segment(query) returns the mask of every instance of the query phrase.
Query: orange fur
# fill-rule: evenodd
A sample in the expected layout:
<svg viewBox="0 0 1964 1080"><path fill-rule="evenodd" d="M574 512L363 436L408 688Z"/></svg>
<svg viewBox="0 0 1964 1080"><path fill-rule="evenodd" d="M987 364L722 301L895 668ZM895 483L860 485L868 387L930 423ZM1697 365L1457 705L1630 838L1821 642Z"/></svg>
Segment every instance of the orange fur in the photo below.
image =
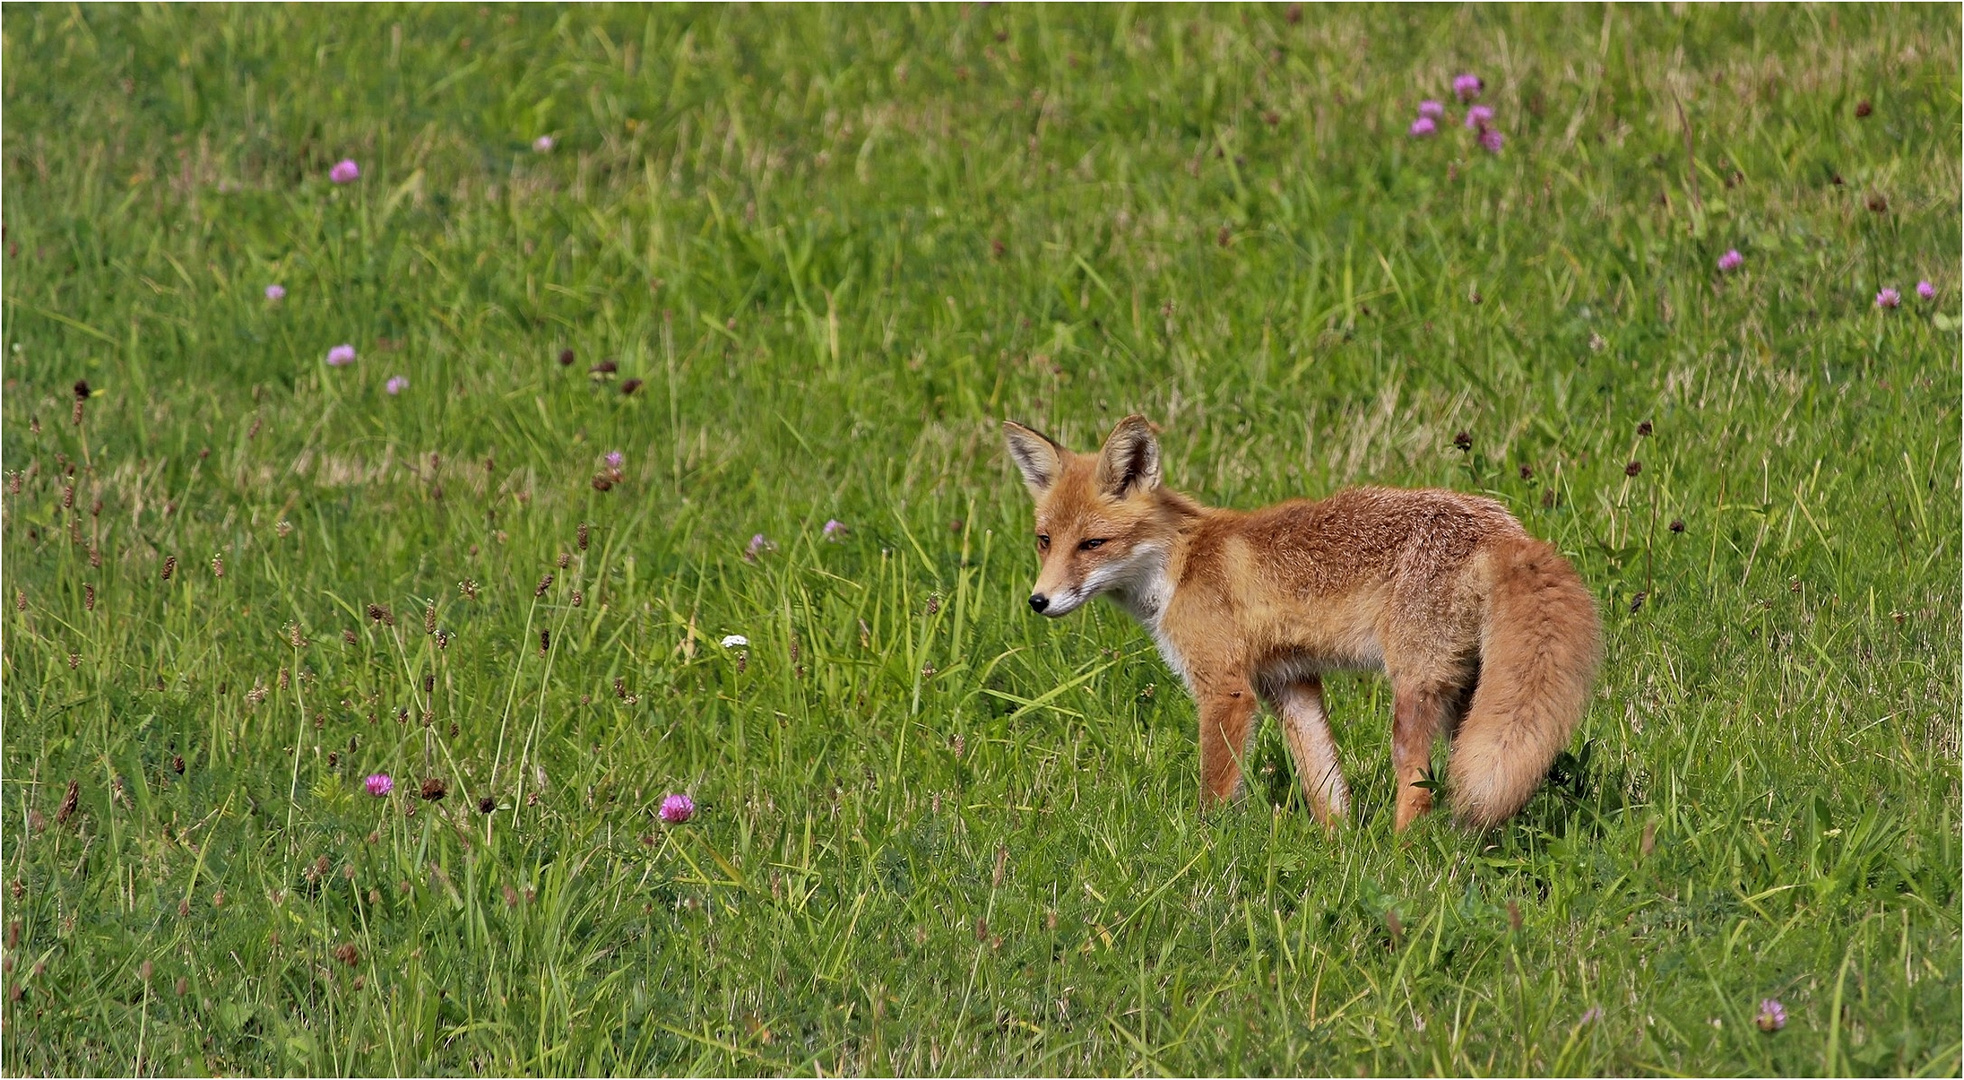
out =
<svg viewBox="0 0 1964 1080"><path fill-rule="evenodd" d="M1320 674L1336 669L1380 668L1394 689L1393 762L1397 830L1431 809L1430 791L1421 786L1436 737L1457 733L1448 769L1454 812L1466 824L1484 828L1505 820L1526 802L1582 717L1598 658L1599 625L1594 602L1572 568L1553 548L1530 537L1500 503L1447 490L1349 489L1317 501L1298 500L1246 512L1205 507L1161 485L1159 446L1148 421L1133 415L1120 423L1098 455L1073 454L1031 429L1005 422L1010 452L1035 500L1041 567L1030 603L1038 612L1059 617L1101 594L1119 603L1149 628L1168 663L1183 677L1198 703L1203 807L1232 798L1240 783L1246 741L1260 700L1279 715L1310 808L1326 824L1347 816L1348 796L1322 705Z"/></svg>

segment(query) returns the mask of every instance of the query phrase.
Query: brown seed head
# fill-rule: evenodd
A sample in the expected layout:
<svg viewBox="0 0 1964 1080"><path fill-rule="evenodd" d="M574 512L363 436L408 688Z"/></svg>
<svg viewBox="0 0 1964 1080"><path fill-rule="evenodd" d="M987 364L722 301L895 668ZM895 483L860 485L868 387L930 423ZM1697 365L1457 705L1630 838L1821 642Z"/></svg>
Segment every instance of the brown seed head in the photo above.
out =
<svg viewBox="0 0 1964 1080"><path fill-rule="evenodd" d="M496 802L494 798L487 795L479 800L478 809L481 814L488 815L492 813L496 810Z"/></svg>
<svg viewBox="0 0 1964 1080"><path fill-rule="evenodd" d="M631 395L637 391L643 384L643 380L636 378L631 378L626 380L621 384L620 391L623 395Z"/></svg>
<svg viewBox="0 0 1964 1080"><path fill-rule="evenodd" d="M1507 904L1507 910L1510 929L1517 934L1521 931L1523 923L1520 909L1516 901L1509 900Z"/></svg>
<svg viewBox="0 0 1964 1080"><path fill-rule="evenodd" d="M78 402L86 400L91 396L91 388L86 380L77 380L73 386L73 393L75 398Z"/></svg>
<svg viewBox="0 0 1964 1080"><path fill-rule="evenodd" d="M553 583L555 576L549 573L544 575L535 589L535 597L543 596Z"/></svg>
<svg viewBox="0 0 1964 1080"><path fill-rule="evenodd" d="M334 957L347 966L351 968L358 966L360 958L357 947L352 943L344 943L335 949L333 953Z"/></svg>
<svg viewBox="0 0 1964 1080"><path fill-rule="evenodd" d="M1473 440L1469 432L1462 430L1455 435L1453 441L1453 445L1458 449L1462 451L1466 451L1470 450Z"/></svg>
<svg viewBox="0 0 1964 1080"><path fill-rule="evenodd" d="M1878 192L1869 195L1866 205L1870 211L1880 214L1888 211L1888 202L1885 196Z"/></svg>
<svg viewBox="0 0 1964 1080"><path fill-rule="evenodd" d="M1653 432L1653 425L1650 420L1646 420L1639 423L1636 429L1637 435L1641 437L1649 437Z"/></svg>
<svg viewBox="0 0 1964 1080"><path fill-rule="evenodd" d="M1854 110L1854 115L1858 118L1866 118L1872 114L1873 110L1872 102L1865 99L1858 102Z"/></svg>
<svg viewBox="0 0 1964 1080"><path fill-rule="evenodd" d="M1642 470L1641 462L1632 460L1626 465L1624 471L1626 476L1630 477L1634 477L1640 474Z"/></svg>
<svg viewBox="0 0 1964 1080"><path fill-rule="evenodd" d="M177 562L176 555L166 556L161 572L161 576L162 580L168 581L172 576L176 568Z"/></svg>
<svg viewBox="0 0 1964 1080"><path fill-rule="evenodd" d="M79 781L71 779L68 783L65 796L59 806L56 816L56 825L63 825L76 813L79 797Z"/></svg>
<svg viewBox="0 0 1964 1080"><path fill-rule="evenodd" d="M1681 519L1673 519L1669 525L1669 531L1675 534L1683 533L1685 530L1685 522Z"/></svg>
<svg viewBox="0 0 1964 1080"><path fill-rule="evenodd" d="M571 348L565 348L558 355L558 364L563 367L570 366L575 362L576 358L575 351Z"/></svg>
<svg viewBox="0 0 1964 1080"><path fill-rule="evenodd" d="M421 798L427 801L439 801L447 796L447 784L441 779L432 777L424 780L421 786L420 793Z"/></svg>

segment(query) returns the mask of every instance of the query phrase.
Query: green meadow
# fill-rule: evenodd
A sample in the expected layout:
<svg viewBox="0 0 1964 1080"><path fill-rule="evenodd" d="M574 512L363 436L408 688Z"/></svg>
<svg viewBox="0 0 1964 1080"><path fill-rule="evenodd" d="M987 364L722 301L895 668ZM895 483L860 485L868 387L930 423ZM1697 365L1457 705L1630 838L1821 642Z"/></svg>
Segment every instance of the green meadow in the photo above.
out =
<svg viewBox="0 0 1964 1080"><path fill-rule="evenodd" d="M11 1074L1940 1074L1964 1070L1960 913L1960 13L1948 6L1340 7L382 7L7 5L3 36L0 741L0 1065ZM1486 493L1568 554L1602 605L1607 651L1595 702L1542 792L1505 828L1473 834L1439 814L1392 836L1388 688L1376 674L1333 677L1328 697L1357 812L1335 835L1310 820L1275 723L1257 730L1244 797L1201 816L1194 705L1139 626L1107 603L1051 623L1024 604L1036 568L1028 497L1000 445L1006 417L1088 450L1131 411L1161 425L1168 483L1211 503L1246 507L1366 482ZM1476 73L1486 132L1452 84ZM1432 134L1410 133L1423 99L1445 106ZM670 794L694 800L686 823L659 816Z"/></svg>

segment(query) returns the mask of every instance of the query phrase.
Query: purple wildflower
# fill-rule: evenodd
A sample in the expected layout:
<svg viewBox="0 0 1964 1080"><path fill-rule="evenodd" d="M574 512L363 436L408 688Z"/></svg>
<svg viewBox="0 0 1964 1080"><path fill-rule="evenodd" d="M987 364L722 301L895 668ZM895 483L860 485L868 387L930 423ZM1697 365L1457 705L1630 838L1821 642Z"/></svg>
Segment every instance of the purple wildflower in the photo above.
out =
<svg viewBox="0 0 1964 1080"><path fill-rule="evenodd" d="M1464 127L1471 129L1485 130L1494 117L1494 110L1488 105L1474 105L1468 109L1464 122Z"/></svg>
<svg viewBox="0 0 1964 1080"><path fill-rule="evenodd" d="M264 295L267 301L272 302L277 302L283 299L286 295L286 291L282 285L276 283L267 285L264 291Z"/></svg>
<svg viewBox="0 0 1964 1080"><path fill-rule="evenodd" d="M1482 148L1493 154L1499 153L1504 143L1504 137L1498 129L1486 128L1479 136L1478 141Z"/></svg>
<svg viewBox="0 0 1964 1080"><path fill-rule="evenodd" d="M619 471L622 467L624 463L624 456L621 451L615 450L609 452L605 457L605 462L608 468L612 470Z"/></svg>
<svg viewBox="0 0 1964 1080"><path fill-rule="evenodd" d="M1426 116L1420 116L1411 123L1408 134L1413 137L1425 137L1436 133L1436 124L1433 118Z"/></svg>
<svg viewBox="0 0 1964 1080"><path fill-rule="evenodd" d="M753 535L746 549L746 558L754 561L761 553L772 550L776 547L762 533Z"/></svg>
<svg viewBox="0 0 1964 1080"><path fill-rule="evenodd" d="M1445 112L1444 104L1436 100L1427 99L1420 102L1418 109L1420 116L1437 119L1443 117Z"/></svg>
<svg viewBox="0 0 1964 1080"><path fill-rule="evenodd" d="M664 798L659 810L659 815L662 820L670 824L682 824L691 819L695 812L695 804L687 794L673 794Z"/></svg>
<svg viewBox="0 0 1964 1080"><path fill-rule="evenodd" d="M1885 287L1878 292L1874 301L1875 306L1879 308L1892 309L1898 307L1902 301L1899 291L1891 287Z"/></svg>
<svg viewBox="0 0 1964 1080"><path fill-rule="evenodd" d="M1931 282L1925 280L1919 282L1916 287L1916 292L1918 296L1925 300L1933 300L1936 295L1936 290Z"/></svg>
<svg viewBox="0 0 1964 1080"><path fill-rule="evenodd" d="M389 795L393 789L393 780L389 774L370 774L365 781L366 790L372 795L379 798Z"/></svg>
<svg viewBox="0 0 1964 1080"><path fill-rule="evenodd" d="M1469 73L1459 75L1454 79L1452 84L1454 92L1461 101L1470 100L1478 96L1484 88L1484 82L1477 76Z"/></svg>
<svg viewBox="0 0 1964 1080"><path fill-rule="evenodd" d="M1603 1011L1600 1006L1591 1006L1580 1018L1579 1023L1584 1025L1596 1022L1601 1021L1604 1015Z"/></svg>
<svg viewBox="0 0 1964 1080"><path fill-rule="evenodd" d="M390 377L385 384L386 391L391 395L397 395L408 386L408 381L405 377L399 375Z"/></svg>
<svg viewBox="0 0 1964 1080"><path fill-rule="evenodd" d="M332 167L329 173L330 180L336 184L348 184L360 178L360 168L353 159L343 159Z"/></svg>
<svg viewBox="0 0 1964 1080"><path fill-rule="evenodd" d="M326 358L327 365L337 367L346 365L355 361L356 353L353 345L344 343L330 349Z"/></svg>
<svg viewBox="0 0 1964 1080"><path fill-rule="evenodd" d="M532 149L537 153L549 153L553 148L556 140L550 135L541 135L532 142Z"/></svg>
<svg viewBox="0 0 1964 1080"><path fill-rule="evenodd" d="M1781 1030L1787 1023L1787 1013L1779 999L1768 998L1761 1001L1755 1020L1761 1030L1769 1033Z"/></svg>
<svg viewBox="0 0 1964 1080"><path fill-rule="evenodd" d="M1738 269L1743 263L1743 257L1737 249L1730 249L1719 258L1717 266L1721 272L1728 272Z"/></svg>
<svg viewBox="0 0 1964 1080"><path fill-rule="evenodd" d="M829 519L823 527L822 534L825 539L836 541L847 531L845 524L835 519Z"/></svg>

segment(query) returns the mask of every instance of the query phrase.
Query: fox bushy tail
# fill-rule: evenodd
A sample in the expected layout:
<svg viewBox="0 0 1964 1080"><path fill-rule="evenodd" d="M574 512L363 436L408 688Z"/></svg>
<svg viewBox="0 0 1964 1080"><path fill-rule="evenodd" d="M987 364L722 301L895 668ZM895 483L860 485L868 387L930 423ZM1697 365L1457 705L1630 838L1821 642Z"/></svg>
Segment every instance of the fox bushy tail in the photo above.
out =
<svg viewBox="0 0 1964 1080"><path fill-rule="evenodd" d="M1571 566L1552 546L1525 537L1493 551L1488 602L1481 631L1481 659L1478 685L1455 737L1449 763L1453 811L1463 823L1480 828L1495 825L1515 814L1536 790L1557 754L1566 747L1586 707L1600 658L1600 622L1594 601Z"/></svg>

